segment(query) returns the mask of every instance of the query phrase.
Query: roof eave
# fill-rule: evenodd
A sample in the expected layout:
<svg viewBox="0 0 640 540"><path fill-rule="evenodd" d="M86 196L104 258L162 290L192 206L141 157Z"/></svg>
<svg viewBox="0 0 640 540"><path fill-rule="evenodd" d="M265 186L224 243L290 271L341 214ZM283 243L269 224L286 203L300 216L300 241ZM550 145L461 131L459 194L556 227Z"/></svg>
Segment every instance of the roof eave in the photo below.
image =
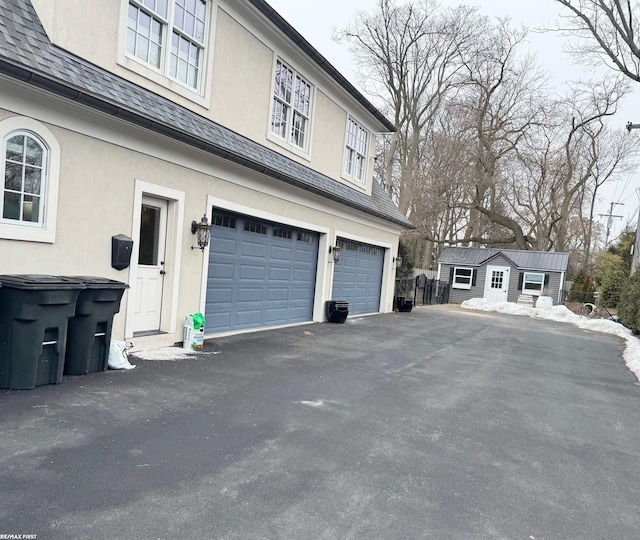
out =
<svg viewBox="0 0 640 540"><path fill-rule="evenodd" d="M343 198L313 187L300 181L296 178L282 173L268 167L263 164L234 153L209 142L162 123L155 121L103 99L20 66L0 59L0 72L10 77L64 98L69 99L93 109L113 116L135 125L184 143L273 178L328 199L350 207L365 213L406 228L414 227L408 220L397 219Z"/></svg>

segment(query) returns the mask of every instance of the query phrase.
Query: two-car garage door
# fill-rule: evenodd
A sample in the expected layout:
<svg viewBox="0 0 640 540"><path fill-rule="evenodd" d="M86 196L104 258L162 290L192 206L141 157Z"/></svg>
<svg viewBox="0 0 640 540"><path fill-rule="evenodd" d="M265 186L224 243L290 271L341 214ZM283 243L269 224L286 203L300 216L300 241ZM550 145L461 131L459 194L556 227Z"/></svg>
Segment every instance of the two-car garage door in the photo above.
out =
<svg viewBox="0 0 640 540"><path fill-rule="evenodd" d="M319 238L317 233L256 219L252 217L218 211L213 212L205 312L207 333L214 333L311 321L313 312Z"/></svg>

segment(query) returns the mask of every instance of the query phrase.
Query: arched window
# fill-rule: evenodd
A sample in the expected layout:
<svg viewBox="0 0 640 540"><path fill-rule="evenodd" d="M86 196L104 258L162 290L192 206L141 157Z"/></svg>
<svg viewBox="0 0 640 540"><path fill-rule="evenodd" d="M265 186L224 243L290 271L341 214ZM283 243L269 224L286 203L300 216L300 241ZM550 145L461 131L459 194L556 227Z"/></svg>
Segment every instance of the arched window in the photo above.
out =
<svg viewBox="0 0 640 540"><path fill-rule="evenodd" d="M55 136L46 125L32 118L21 116L13 116L0 121L0 239L6 239L50 243L55 243L57 215L60 162L60 146Z"/></svg>
<svg viewBox="0 0 640 540"><path fill-rule="evenodd" d="M41 140L31 133L27 132L14 132L4 138L4 182L2 192L2 220L18 222L35 226L42 226L44 222L44 194L47 182L47 148Z"/></svg>

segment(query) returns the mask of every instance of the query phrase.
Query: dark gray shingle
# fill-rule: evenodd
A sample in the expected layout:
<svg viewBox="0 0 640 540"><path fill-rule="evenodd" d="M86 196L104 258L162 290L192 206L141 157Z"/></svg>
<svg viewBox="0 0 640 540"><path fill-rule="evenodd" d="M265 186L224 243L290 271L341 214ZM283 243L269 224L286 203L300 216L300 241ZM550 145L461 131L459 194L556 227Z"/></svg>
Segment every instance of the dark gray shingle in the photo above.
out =
<svg viewBox="0 0 640 540"><path fill-rule="evenodd" d="M51 44L29 0L0 0L0 72L47 90L79 101L97 109L125 118L129 121L204 149L211 153L353 208L404 227L412 227L411 223L397 208L383 189L375 181L372 196L361 193L240 135L166 99L57 48Z"/></svg>

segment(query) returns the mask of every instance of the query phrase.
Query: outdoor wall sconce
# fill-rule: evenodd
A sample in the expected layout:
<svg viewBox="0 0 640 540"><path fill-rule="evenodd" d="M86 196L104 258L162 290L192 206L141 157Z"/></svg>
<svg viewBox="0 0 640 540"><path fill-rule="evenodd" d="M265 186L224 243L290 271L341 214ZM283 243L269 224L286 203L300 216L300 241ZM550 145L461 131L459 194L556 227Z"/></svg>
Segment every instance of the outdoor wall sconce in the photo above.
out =
<svg viewBox="0 0 640 540"><path fill-rule="evenodd" d="M197 234L197 240L198 246L191 246L191 249L201 249L203 252L209 243L211 232L211 226L208 222L206 215L201 218L200 224L192 220L191 229L192 234Z"/></svg>
<svg viewBox="0 0 640 540"><path fill-rule="evenodd" d="M401 256L396 256L398 257L393 258L393 262L395 262L397 267L399 267L403 264L402 263L403 260Z"/></svg>
<svg viewBox="0 0 640 540"><path fill-rule="evenodd" d="M330 246L329 249L329 254L331 254L334 263L338 263L340 259L342 249L340 246L336 245L337 246Z"/></svg>

